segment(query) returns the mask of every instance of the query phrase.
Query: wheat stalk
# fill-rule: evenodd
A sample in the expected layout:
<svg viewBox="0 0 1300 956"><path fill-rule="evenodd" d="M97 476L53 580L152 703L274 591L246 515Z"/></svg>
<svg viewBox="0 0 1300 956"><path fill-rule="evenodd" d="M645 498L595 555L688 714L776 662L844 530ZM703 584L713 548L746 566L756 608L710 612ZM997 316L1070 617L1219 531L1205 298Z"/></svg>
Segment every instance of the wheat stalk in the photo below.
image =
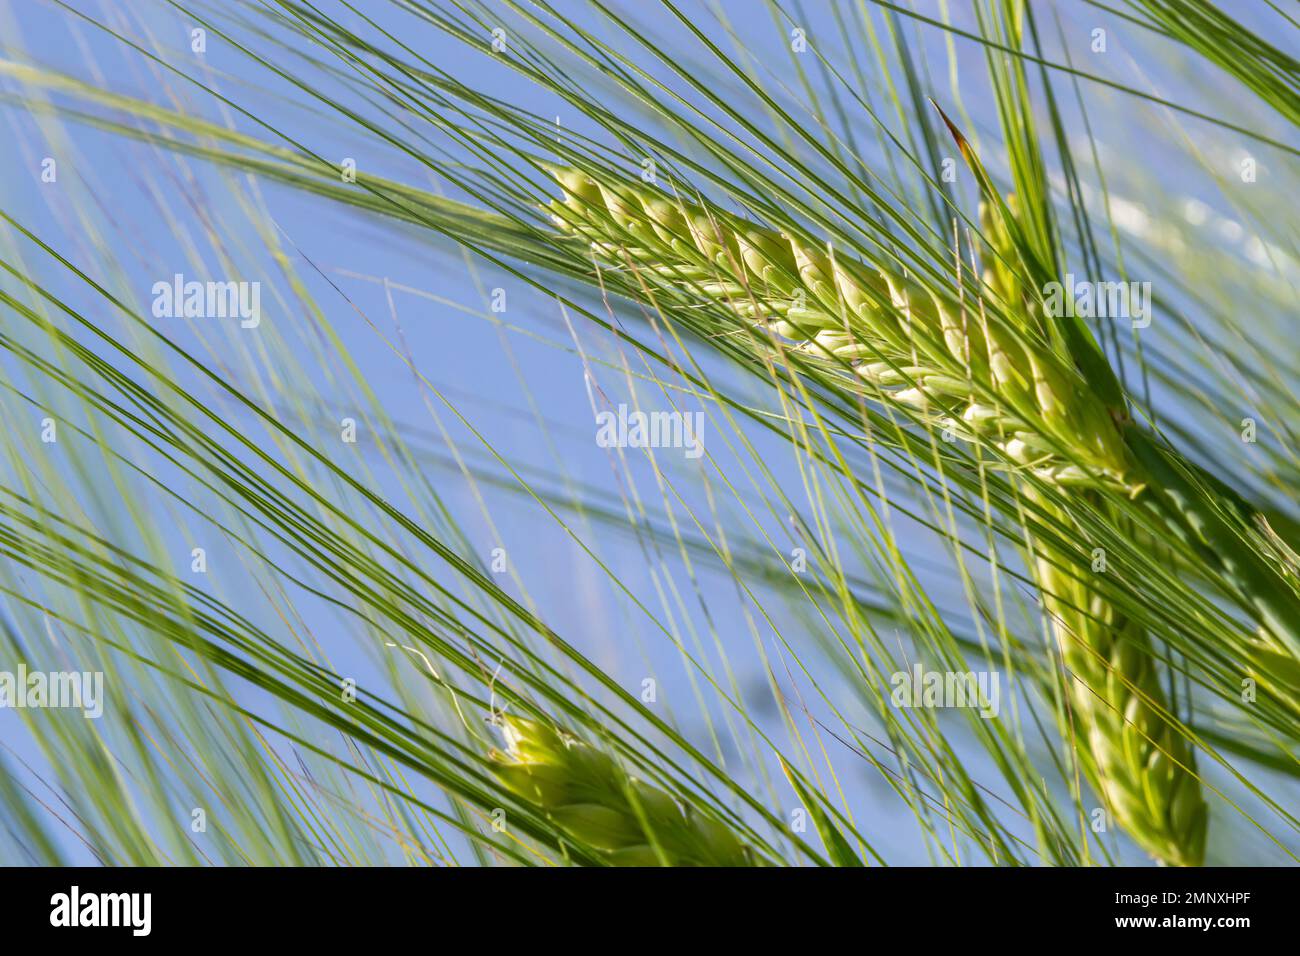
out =
<svg viewBox="0 0 1300 956"><path fill-rule="evenodd" d="M893 270L823 253L796 238L641 187L598 181L575 169L552 169L566 195L548 207L560 228L589 241L596 256L673 284L690 283L729 308L741 321L754 321L802 349L848 362L882 399L907 405L929 424L993 446L1008 459L1058 487L1080 493L1105 487L1137 495L1141 490L1118 427L1098 400L1056 354L991 318L956 312L922 286ZM1118 822L1145 850L1169 864L1197 865L1203 857L1206 817L1191 746L1165 715L1169 711L1146 634L1115 611L1099 594L1059 571L1060 559L1040 543L1037 555L1043 593L1071 679L1068 687L1074 731L1083 745L1085 773ZM983 279L1023 319L1027 333L1039 332L1031 303L1014 272L999 261ZM1013 261L1006 229L982 208L985 233L1006 261ZM1041 509L1052 507L1026 485Z"/></svg>
<svg viewBox="0 0 1300 956"><path fill-rule="evenodd" d="M596 848L614 866L701 866L734 867L760 865L763 861L724 824L681 804L669 794L629 775L611 756L575 738L536 721L515 716L500 717L507 750L492 752L494 774L511 793L531 804L579 844Z"/></svg>

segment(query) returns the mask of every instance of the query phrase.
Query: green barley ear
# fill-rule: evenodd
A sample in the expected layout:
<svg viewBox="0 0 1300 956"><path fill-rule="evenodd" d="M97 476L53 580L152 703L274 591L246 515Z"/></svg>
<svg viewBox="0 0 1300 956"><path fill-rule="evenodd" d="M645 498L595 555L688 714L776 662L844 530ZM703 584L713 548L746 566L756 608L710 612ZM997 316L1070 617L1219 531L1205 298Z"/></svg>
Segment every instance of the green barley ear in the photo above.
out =
<svg viewBox="0 0 1300 956"><path fill-rule="evenodd" d="M612 866L692 866L735 867L760 865L761 859L724 824L680 804L671 795L631 776L609 755L540 722L507 715L500 720L507 749L491 753L493 773L507 790L554 822L577 843L597 849Z"/></svg>
<svg viewBox="0 0 1300 956"><path fill-rule="evenodd" d="M834 255L799 238L683 201L637 183L602 183L577 170L552 169L565 197L549 206L560 229L588 241L596 257L684 290L702 292L743 322L755 322L772 334L794 341L796 349L819 360L848 365L876 399L903 405L932 427L998 448L1014 468L1028 470L1057 485L1132 489L1127 450L1114 421L1062 356L1011 326L1025 322L1021 308L1011 320L989 317L978 306L952 304L891 266Z"/></svg>
<svg viewBox="0 0 1300 956"><path fill-rule="evenodd" d="M1065 666L1069 717L1085 777L1102 798L1114 821L1151 855L1167 865L1198 866L1203 862L1208 812L1197 775L1194 750L1185 735L1165 716L1170 710L1146 631L1122 615L1092 588L1040 558L1040 581Z"/></svg>

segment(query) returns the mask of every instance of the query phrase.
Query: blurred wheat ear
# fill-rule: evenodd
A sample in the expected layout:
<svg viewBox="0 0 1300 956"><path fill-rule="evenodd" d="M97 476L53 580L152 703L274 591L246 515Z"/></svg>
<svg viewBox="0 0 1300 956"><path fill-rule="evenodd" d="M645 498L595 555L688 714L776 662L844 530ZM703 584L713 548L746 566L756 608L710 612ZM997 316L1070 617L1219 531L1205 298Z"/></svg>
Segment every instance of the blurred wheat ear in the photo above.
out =
<svg viewBox="0 0 1300 956"><path fill-rule="evenodd" d="M729 828L681 804L663 791L626 774L611 757L566 734L529 719L505 715L501 720L507 746L505 752L494 752L494 772L511 792L531 803L562 830L587 845L601 849L609 863L616 866L698 866L729 867L757 865L761 858L737 839Z"/></svg>

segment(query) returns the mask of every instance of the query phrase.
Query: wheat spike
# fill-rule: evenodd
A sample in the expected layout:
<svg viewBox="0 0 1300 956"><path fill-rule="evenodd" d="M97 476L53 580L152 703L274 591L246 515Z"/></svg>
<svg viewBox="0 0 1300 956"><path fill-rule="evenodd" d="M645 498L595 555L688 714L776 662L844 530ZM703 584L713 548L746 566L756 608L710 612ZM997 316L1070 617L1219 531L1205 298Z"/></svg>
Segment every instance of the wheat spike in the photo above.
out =
<svg viewBox="0 0 1300 956"><path fill-rule="evenodd" d="M1164 715L1170 711L1147 635L1087 585L1040 558L1040 580L1065 667L1070 720L1084 773L1119 825L1150 854L1168 865L1199 866L1203 861L1207 819L1192 746L1183 733Z"/></svg>
<svg viewBox="0 0 1300 956"><path fill-rule="evenodd" d="M577 169L553 169L565 196L548 207L560 228L589 241L598 258L704 293L745 322L754 322L811 355L847 363L879 398L905 405L934 427L996 446L1009 461L1061 486L1128 486L1129 461L1120 434L1104 408L1052 350L1027 348L1025 338L976 309L957 310L899 272L815 249L794 237L639 186L598 182ZM1068 447L1070 461L1058 452Z"/></svg>
<svg viewBox="0 0 1300 956"><path fill-rule="evenodd" d="M514 716L501 717L507 750L492 752L493 772L507 789L542 812L575 840L602 852L609 863L616 866L693 866L736 867L761 865L761 859L725 825L678 803L671 795L628 775L610 755L536 721Z"/></svg>

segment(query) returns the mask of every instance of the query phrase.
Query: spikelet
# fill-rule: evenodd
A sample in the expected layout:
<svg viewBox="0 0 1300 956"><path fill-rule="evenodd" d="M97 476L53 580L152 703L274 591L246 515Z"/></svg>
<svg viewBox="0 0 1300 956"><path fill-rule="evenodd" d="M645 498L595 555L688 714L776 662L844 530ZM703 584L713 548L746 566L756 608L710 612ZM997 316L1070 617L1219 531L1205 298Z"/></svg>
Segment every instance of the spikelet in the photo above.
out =
<svg viewBox="0 0 1300 956"><path fill-rule="evenodd" d="M628 775L610 755L536 721L507 715L501 719L507 750L491 753L493 773L509 791L553 821L577 843L597 849L613 866L693 866L736 867L760 865L761 859L724 824L683 806L667 793Z"/></svg>
<svg viewBox="0 0 1300 956"><path fill-rule="evenodd" d="M596 182L582 171L551 169L565 196L548 207L559 228L587 240L598 258L706 296L746 322L753 322L813 357L848 364L876 398L904 405L933 427L997 447L1010 463L1062 486L1128 488L1129 459L1114 421L1057 354L974 309L958 310L903 274L814 248L797 238L633 184Z"/></svg>

